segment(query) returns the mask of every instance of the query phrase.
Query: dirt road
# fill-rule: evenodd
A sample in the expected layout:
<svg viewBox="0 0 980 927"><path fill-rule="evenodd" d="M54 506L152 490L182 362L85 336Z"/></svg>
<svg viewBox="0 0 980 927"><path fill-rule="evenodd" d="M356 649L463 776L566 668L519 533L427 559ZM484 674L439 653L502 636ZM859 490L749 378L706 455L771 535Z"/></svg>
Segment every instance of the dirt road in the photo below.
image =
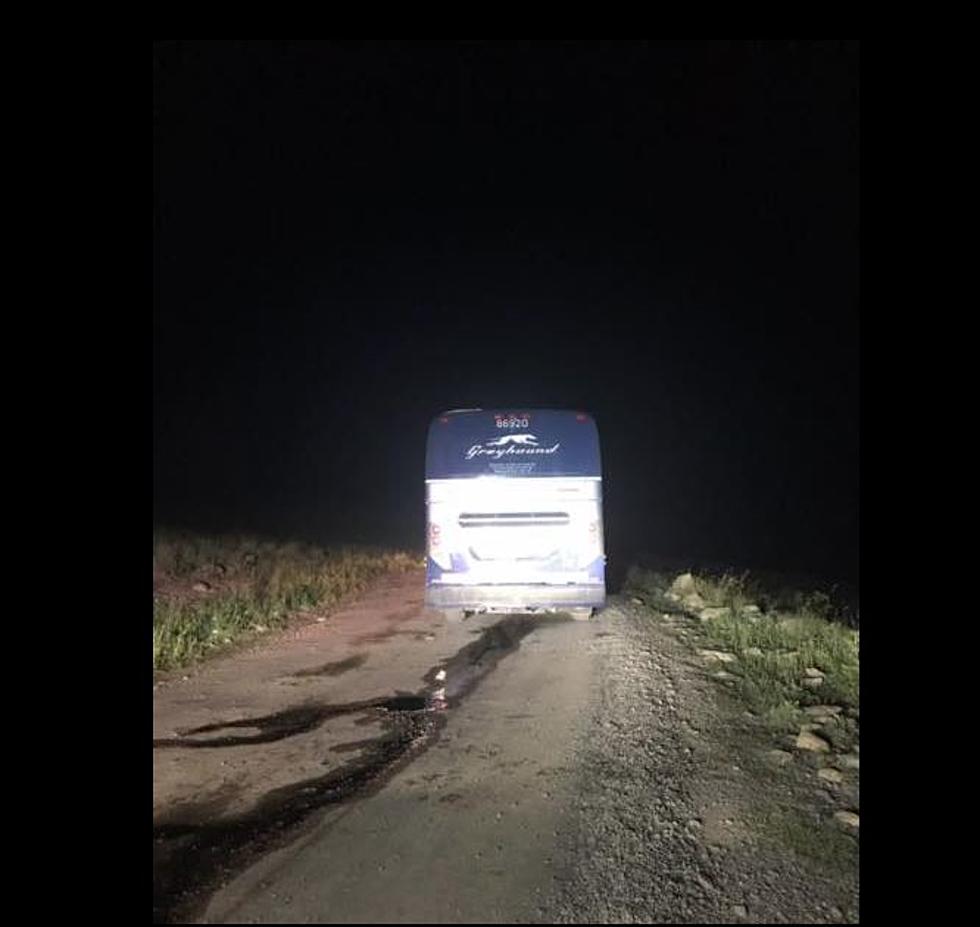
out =
<svg viewBox="0 0 980 927"><path fill-rule="evenodd" d="M772 743L693 659L669 627L616 596L597 621L480 617L452 626L422 608L422 575L415 572L387 579L353 606L161 685L154 696L154 911L157 922L259 923L498 922L816 922L857 921L857 876L846 835L829 834L829 852L815 854L805 838L788 847L786 834L812 813L816 834L834 797L803 760L777 767L768 758Z"/></svg>

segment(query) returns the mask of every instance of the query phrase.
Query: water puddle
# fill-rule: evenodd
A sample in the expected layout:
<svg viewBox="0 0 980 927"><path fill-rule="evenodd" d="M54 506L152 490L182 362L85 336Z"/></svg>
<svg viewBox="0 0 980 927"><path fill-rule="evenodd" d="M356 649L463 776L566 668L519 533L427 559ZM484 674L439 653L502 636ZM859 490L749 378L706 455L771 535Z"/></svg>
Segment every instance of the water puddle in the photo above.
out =
<svg viewBox="0 0 980 927"><path fill-rule="evenodd" d="M408 696L396 696L385 700L379 704L379 707L389 712L399 713L400 712L409 712L425 710L432 707L428 696Z"/></svg>
<svg viewBox="0 0 980 927"><path fill-rule="evenodd" d="M419 693L403 693L343 704L305 704L266 716L218 722L180 732L176 737L154 740L154 748L213 749L274 742L311 732L329 719L347 715L360 715L359 723L381 724L382 736L334 747L334 752L358 752L358 756L339 769L265 793L253 809L229 819L215 821L203 805L196 816L185 809L179 822L157 824L154 830L154 923L184 923L203 905L206 896L267 853L293 840L315 812L372 794L436 740L446 720L445 711L458 705L534 628L570 621L562 617L510 615L479 632L479 637L425 675L426 687ZM322 666L317 674L355 659Z"/></svg>

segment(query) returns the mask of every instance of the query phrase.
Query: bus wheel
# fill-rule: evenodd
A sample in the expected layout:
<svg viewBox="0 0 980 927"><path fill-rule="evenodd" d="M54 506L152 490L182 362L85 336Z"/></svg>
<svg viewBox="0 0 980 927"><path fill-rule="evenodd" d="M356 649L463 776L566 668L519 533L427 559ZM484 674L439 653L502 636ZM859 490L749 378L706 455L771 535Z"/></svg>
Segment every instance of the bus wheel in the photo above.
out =
<svg viewBox="0 0 980 927"><path fill-rule="evenodd" d="M593 610L592 608L574 608L567 610L574 620L588 621L592 616Z"/></svg>

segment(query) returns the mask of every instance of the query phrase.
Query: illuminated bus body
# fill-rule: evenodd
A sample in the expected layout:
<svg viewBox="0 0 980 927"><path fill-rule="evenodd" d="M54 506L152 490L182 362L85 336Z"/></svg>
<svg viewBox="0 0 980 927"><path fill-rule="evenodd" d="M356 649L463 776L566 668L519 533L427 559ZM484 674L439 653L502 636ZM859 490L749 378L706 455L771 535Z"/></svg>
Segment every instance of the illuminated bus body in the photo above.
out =
<svg viewBox="0 0 980 927"><path fill-rule="evenodd" d="M591 417L581 412L558 410L496 411L460 410L441 414L430 424L426 457L427 560L426 605L455 620L475 612L570 612L576 617L588 617L605 603L605 557L603 543L601 467L597 429Z"/></svg>

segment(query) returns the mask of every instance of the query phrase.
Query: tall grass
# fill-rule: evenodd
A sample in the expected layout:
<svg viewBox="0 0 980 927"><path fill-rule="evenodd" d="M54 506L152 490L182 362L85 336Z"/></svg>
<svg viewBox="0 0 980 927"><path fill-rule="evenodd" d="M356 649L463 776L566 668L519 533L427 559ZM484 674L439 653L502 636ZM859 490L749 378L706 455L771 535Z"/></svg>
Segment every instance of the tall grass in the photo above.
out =
<svg viewBox="0 0 980 927"><path fill-rule="evenodd" d="M751 709L764 718L774 729L793 730L802 719L804 707L828 703L846 708L859 708L859 632L838 620L828 593L782 590L772 594L747 574L739 576L694 576L695 588L707 605L725 610L696 625L697 635L705 645L735 654L737 661L725 667L736 679L735 685ZM673 577L634 567L628 575L627 591L642 596L647 604L658 609L677 611L680 607L665 597ZM845 715L825 729L845 743L853 736L855 726ZM823 675L822 685L810 689L805 683L807 669L818 669ZM754 613L745 612L748 605L762 603L764 611Z"/></svg>
<svg viewBox="0 0 980 927"><path fill-rule="evenodd" d="M766 711L788 700L804 706L821 703L837 704L843 707L858 707L859 666L858 635L851 629L806 612L786 615L766 615L753 622L733 611L702 626L702 634L711 644L736 654L744 693L757 710ZM802 684L808 668L818 669L823 675L823 683L817 688L808 688Z"/></svg>
<svg viewBox="0 0 980 927"><path fill-rule="evenodd" d="M326 549L307 544L277 542L255 538L202 536L162 531L154 536L154 572L164 590L154 597L153 632L153 668L170 669L189 664L222 647L248 636L284 626L290 615L306 608L329 609L342 599L361 590L382 574L410 569L418 563L418 557L403 551L352 547ZM194 595L192 585L194 579L206 579L213 587L206 595Z"/></svg>

